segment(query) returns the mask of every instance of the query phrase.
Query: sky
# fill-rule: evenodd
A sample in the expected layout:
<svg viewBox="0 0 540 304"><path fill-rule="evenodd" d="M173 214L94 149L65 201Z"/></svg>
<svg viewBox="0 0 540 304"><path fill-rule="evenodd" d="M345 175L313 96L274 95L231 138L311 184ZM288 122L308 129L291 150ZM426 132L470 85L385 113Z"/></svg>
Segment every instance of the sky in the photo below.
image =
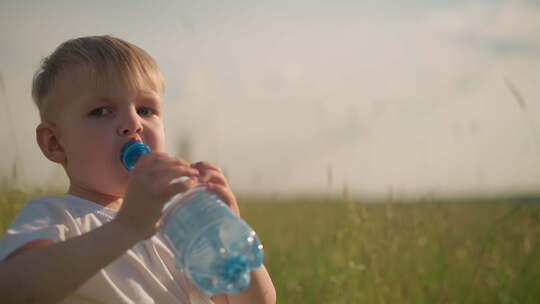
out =
<svg viewBox="0 0 540 304"><path fill-rule="evenodd" d="M16 163L16 183L24 187L61 187L67 184L61 169L44 158L36 145L34 131L40 119L30 97L31 79L41 60L63 41L80 36L110 34L129 41L143 48L155 58L167 81L167 88L163 96L168 151L191 161L210 160L225 169L233 189L239 193L286 195L335 195L413 197L460 195L494 196L507 193L518 194L537 192L540 186L540 3L536 1L370 1L82 1L0 1L0 100L4 110L0 115L0 137L4 157L0 161L0 175L13 181L13 168Z"/></svg>

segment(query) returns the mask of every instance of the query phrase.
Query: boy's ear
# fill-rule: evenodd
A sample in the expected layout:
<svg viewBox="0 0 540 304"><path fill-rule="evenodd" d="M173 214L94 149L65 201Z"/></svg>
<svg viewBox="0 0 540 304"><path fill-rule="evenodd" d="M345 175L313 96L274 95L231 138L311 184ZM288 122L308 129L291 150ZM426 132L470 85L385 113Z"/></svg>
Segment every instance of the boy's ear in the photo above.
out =
<svg viewBox="0 0 540 304"><path fill-rule="evenodd" d="M63 164L66 159L65 150L61 145L58 136L58 132L56 127L53 123L45 122L41 122L36 129L36 136L37 142L43 154L50 160L57 163Z"/></svg>

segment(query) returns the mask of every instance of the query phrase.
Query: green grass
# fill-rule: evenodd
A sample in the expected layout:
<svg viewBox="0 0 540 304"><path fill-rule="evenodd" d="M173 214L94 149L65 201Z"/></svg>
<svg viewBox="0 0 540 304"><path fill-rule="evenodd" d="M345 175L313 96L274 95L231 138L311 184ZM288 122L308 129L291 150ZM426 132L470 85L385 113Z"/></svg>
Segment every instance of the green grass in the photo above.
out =
<svg viewBox="0 0 540 304"><path fill-rule="evenodd" d="M258 232L265 246L265 262L276 287L279 303L540 303L540 290L536 288L540 280L540 202L452 203L437 202L410 204L368 204L357 202L309 200L270 202L266 200L248 199L241 201L241 214ZM0 192L0 227L2 232L26 200L36 195L43 195L41 191L29 192L6 190Z"/></svg>
<svg viewBox="0 0 540 304"><path fill-rule="evenodd" d="M244 203L241 207L243 215L259 233L266 249L266 264L276 285L279 303L539 303L540 292L536 287L540 280L540 203L469 203L375 204L303 201L268 204Z"/></svg>

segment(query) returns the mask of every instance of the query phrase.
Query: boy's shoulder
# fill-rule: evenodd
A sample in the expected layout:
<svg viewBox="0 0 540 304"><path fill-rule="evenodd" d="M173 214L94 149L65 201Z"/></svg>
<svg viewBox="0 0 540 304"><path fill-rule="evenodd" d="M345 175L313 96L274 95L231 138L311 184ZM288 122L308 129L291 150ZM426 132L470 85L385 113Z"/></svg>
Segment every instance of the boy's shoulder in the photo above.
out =
<svg viewBox="0 0 540 304"><path fill-rule="evenodd" d="M27 202L23 208L28 208L45 210L54 211L59 211L64 213L69 212L81 212L85 213L92 212L103 209L105 208L95 203L78 197L70 194L65 194L63 195L51 195L34 197Z"/></svg>
<svg viewBox="0 0 540 304"><path fill-rule="evenodd" d="M79 209L76 202L65 195L59 196L47 195L49 196L41 196L30 199L20 210L10 226L16 226L34 221L54 221L59 220Z"/></svg>
<svg viewBox="0 0 540 304"><path fill-rule="evenodd" d="M0 240L0 260L13 250L30 241L35 240L50 240L54 242L65 241L63 240L80 235L98 227L104 223L109 221L113 218L115 214L113 210L101 210L104 208L96 204L71 195L66 194L59 196L41 196L30 199L19 211L16 217L7 228Z"/></svg>
<svg viewBox="0 0 540 304"><path fill-rule="evenodd" d="M20 210L19 215L26 213L32 213L54 215L62 216L62 214L70 213L79 209L80 202L66 195L55 196L51 195L41 196L35 197L29 200Z"/></svg>
<svg viewBox="0 0 540 304"><path fill-rule="evenodd" d="M65 224L67 220L64 207L68 205L62 196L42 196L31 199L21 208L16 216L7 228L0 240L0 260L4 258L14 250L27 243L34 240L49 240L57 242L65 239L66 232L69 230Z"/></svg>
<svg viewBox="0 0 540 304"><path fill-rule="evenodd" d="M19 215L30 212L38 212L53 213L57 212L60 213L67 208L67 210L71 208L70 204L64 196L58 196L48 195L46 196L40 196L32 198L26 202L20 210Z"/></svg>
<svg viewBox="0 0 540 304"><path fill-rule="evenodd" d="M30 199L21 209L10 226L14 227L34 222L40 225L53 225L79 222L88 216L99 217L103 223L115 217L116 211L104 208L94 203L69 194L57 196L50 195L46 196L41 196Z"/></svg>
<svg viewBox="0 0 540 304"><path fill-rule="evenodd" d="M25 206L50 206L52 207L56 205L63 205L66 201L67 200L65 196L66 195L47 195L43 196L39 196L29 199Z"/></svg>

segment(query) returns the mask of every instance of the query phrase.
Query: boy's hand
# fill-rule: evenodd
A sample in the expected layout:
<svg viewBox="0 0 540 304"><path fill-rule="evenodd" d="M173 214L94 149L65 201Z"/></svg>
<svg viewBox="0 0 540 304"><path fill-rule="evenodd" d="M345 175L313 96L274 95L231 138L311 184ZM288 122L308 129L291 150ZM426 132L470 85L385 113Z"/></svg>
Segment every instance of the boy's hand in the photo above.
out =
<svg viewBox="0 0 540 304"><path fill-rule="evenodd" d="M199 173L197 169L190 167L190 163L180 158L172 157L165 153L159 152L154 152L143 155L138 161L130 173L123 204L116 219L127 228L137 234L141 239L151 237L157 230L157 223L162 211L163 205L174 195L187 190L197 184L197 177ZM189 179L171 184L171 180L181 176L187 176Z"/></svg>
<svg viewBox="0 0 540 304"><path fill-rule="evenodd" d="M199 174L198 178L198 182L207 184L209 190L213 192L219 196L229 207L235 215L240 216L240 212L239 207L237 203L236 198L231 189L226 179L222 170L216 165L205 161L192 164L191 167L198 170Z"/></svg>

